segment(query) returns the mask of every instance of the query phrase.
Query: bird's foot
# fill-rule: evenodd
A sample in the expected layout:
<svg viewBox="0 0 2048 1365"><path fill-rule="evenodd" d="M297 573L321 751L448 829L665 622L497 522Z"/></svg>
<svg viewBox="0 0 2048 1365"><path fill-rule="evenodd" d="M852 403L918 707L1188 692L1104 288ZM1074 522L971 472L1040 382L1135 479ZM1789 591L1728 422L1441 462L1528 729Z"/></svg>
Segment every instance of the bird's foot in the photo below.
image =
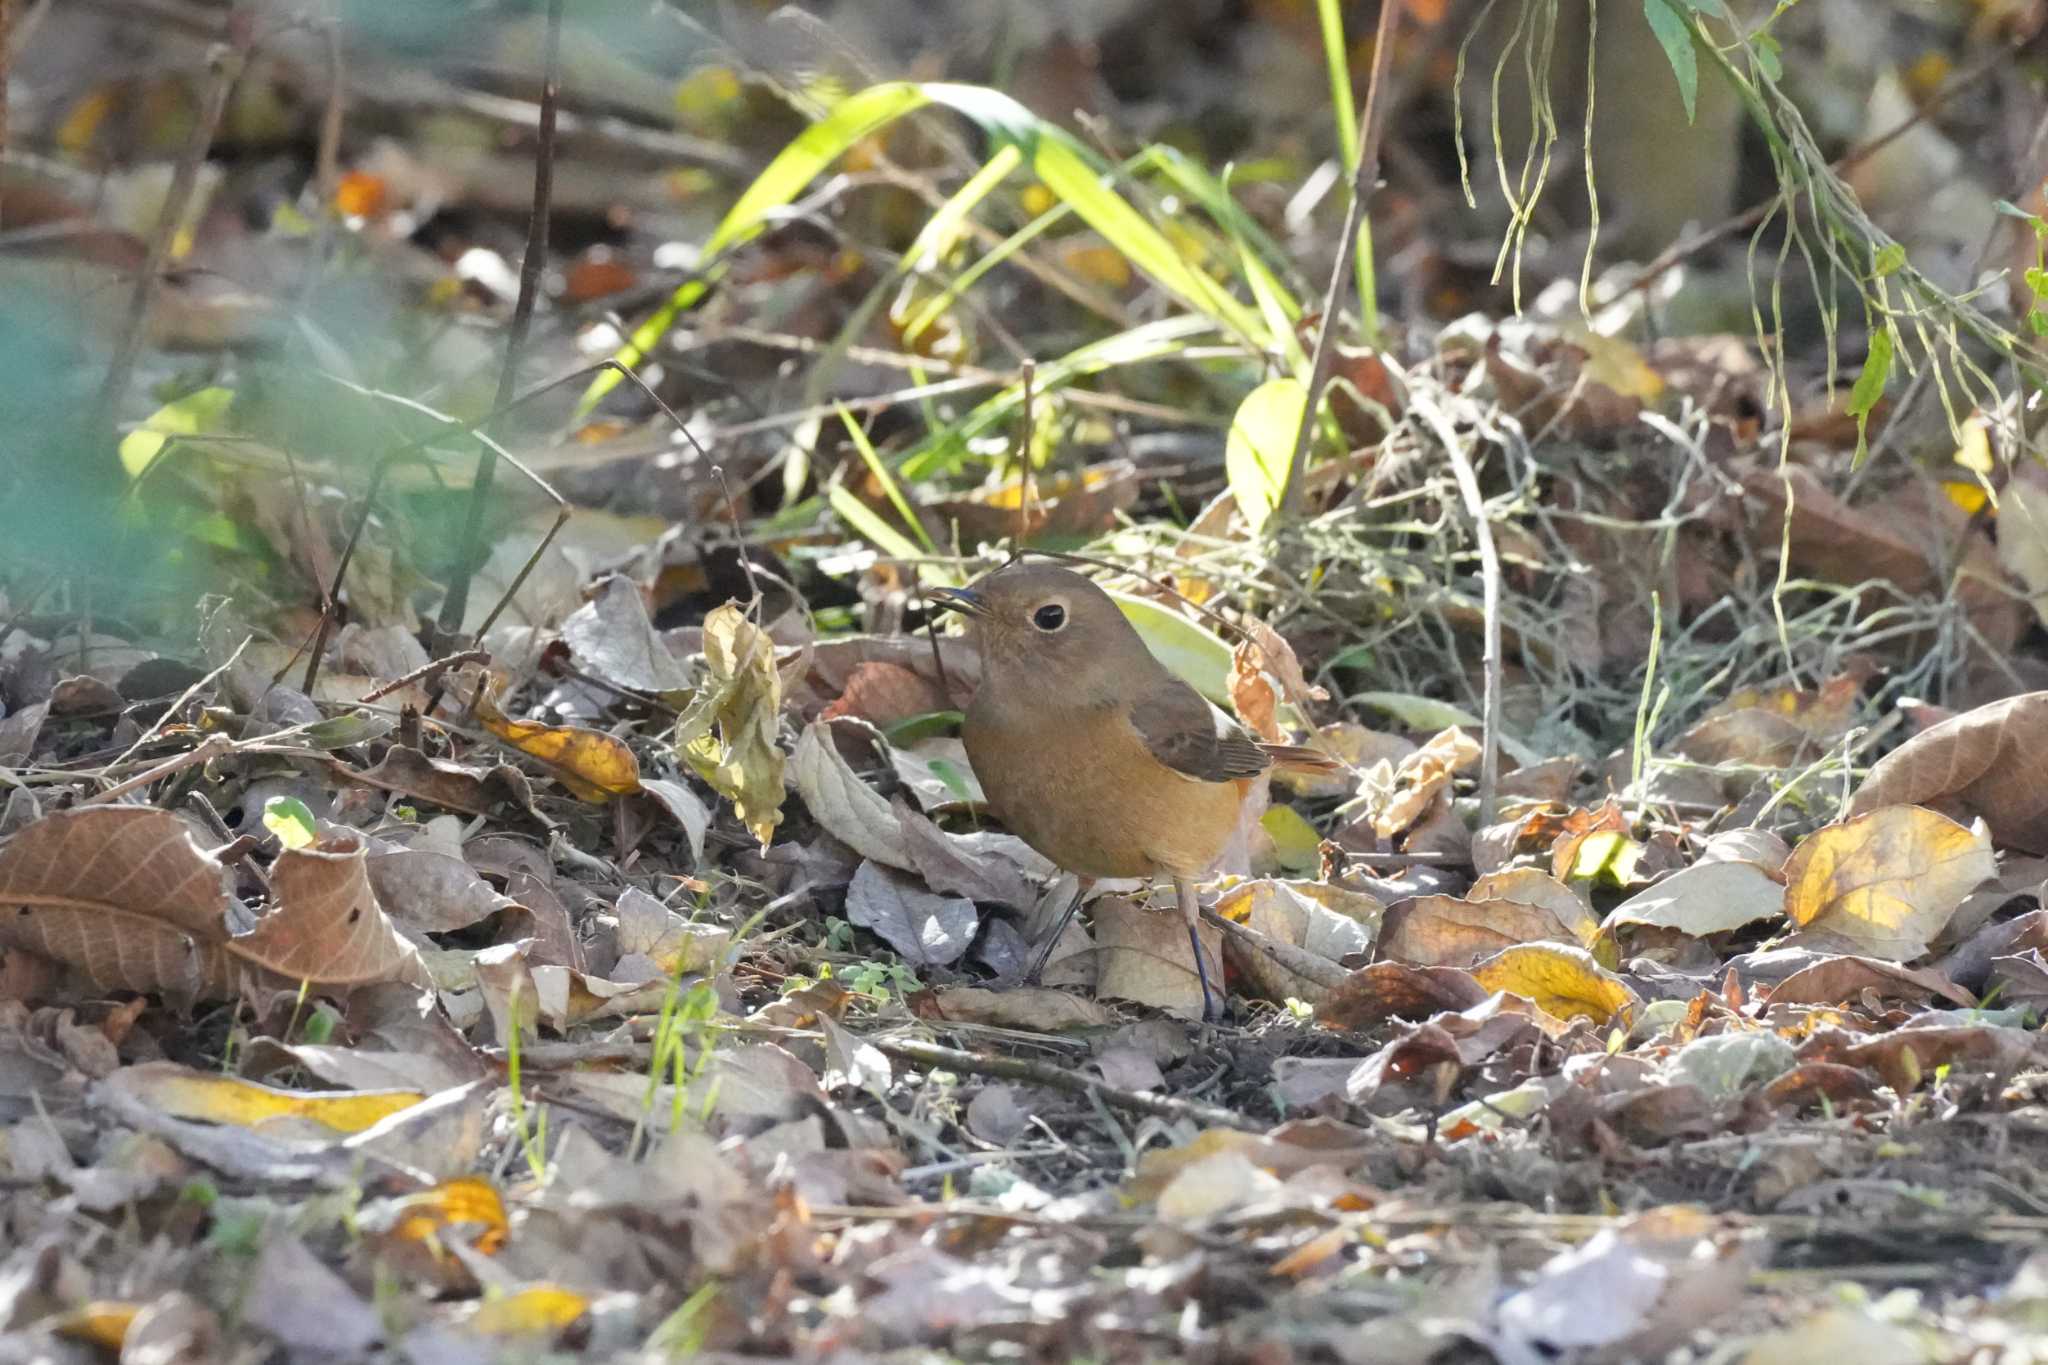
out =
<svg viewBox="0 0 2048 1365"><path fill-rule="evenodd" d="M1212 989L1205 963L1205 957L1196 927L1191 924L1188 929L1198 982L1202 995L1202 1023L1220 1022L1228 1016L1228 998Z"/></svg>

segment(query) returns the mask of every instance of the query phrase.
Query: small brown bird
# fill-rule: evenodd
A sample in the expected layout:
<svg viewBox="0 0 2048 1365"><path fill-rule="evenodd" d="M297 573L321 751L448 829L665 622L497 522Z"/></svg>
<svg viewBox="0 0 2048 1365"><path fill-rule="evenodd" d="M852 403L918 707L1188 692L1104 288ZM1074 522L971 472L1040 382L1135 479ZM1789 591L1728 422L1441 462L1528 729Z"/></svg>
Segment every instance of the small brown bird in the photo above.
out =
<svg viewBox="0 0 2048 1365"><path fill-rule="evenodd" d="M1051 861L1083 877L1083 889L1096 878L1172 878L1187 926L1208 1017L1211 994L1198 935L1195 881L1213 866L1233 831L1254 779L1276 765L1328 770L1337 764L1311 749L1261 743L1158 661L1112 599L1087 577L1044 563L1014 563L985 576L967 589L934 591L933 600L970 618L983 661L981 682L965 717L962 736L970 761L993 810L1008 828Z"/></svg>

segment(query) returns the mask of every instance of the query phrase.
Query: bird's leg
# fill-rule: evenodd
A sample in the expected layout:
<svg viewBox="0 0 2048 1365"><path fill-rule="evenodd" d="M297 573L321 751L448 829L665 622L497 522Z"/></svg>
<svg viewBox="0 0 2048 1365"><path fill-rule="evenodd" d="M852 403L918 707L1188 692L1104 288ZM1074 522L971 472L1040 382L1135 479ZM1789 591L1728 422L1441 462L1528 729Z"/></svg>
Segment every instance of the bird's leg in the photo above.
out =
<svg viewBox="0 0 2048 1365"><path fill-rule="evenodd" d="M1025 979L1026 984L1036 984L1046 966L1050 956L1078 911L1094 881L1092 877L1080 877L1075 895L1065 909L1053 931L1043 942Z"/></svg>
<svg viewBox="0 0 2048 1365"><path fill-rule="evenodd" d="M1198 931L1199 905L1195 884L1191 879L1175 875L1173 879L1180 909L1186 924L1199 983L1202 993L1202 1018L1206 1023L1221 1012L1212 1013L1212 994Z"/></svg>

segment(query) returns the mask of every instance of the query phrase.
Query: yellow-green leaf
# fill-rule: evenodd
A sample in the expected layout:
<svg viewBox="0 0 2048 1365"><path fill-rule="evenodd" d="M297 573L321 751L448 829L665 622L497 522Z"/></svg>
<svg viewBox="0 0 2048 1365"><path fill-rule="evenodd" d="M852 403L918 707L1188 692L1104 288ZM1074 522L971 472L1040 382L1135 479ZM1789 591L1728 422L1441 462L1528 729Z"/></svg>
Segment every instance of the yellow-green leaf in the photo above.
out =
<svg viewBox="0 0 2048 1365"><path fill-rule="evenodd" d="M1254 534L1260 531L1284 498L1293 448L1306 410L1307 392L1301 381L1288 377L1271 380L1252 390L1241 403L1232 422L1226 445L1226 475L1240 511Z"/></svg>
<svg viewBox="0 0 2048 1365"><path fill-rule="evenodd" d="M782 817L785 757L777 742L781 704L781 683L775 667L772 641L730 601L706 616L703 633L706 680L678 722L675 741L679 753L711 787L732 802L742 821L765 848Z"/></svg>

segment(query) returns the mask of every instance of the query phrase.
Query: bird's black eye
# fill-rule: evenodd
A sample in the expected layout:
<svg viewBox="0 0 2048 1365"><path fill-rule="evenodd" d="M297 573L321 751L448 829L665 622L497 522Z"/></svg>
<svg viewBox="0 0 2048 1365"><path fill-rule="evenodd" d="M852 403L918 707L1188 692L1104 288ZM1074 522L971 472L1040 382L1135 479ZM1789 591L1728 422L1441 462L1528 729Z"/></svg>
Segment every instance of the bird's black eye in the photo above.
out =
<svg viewBox="0 0 2048 1365"><path fill-rule="evenodd" d="M1058 603L1048 603L1037 608L1032 615L1032 622L1040 630L1048 633L1056 631L1063 627L1067 619L1066 609Z"/></svg>

